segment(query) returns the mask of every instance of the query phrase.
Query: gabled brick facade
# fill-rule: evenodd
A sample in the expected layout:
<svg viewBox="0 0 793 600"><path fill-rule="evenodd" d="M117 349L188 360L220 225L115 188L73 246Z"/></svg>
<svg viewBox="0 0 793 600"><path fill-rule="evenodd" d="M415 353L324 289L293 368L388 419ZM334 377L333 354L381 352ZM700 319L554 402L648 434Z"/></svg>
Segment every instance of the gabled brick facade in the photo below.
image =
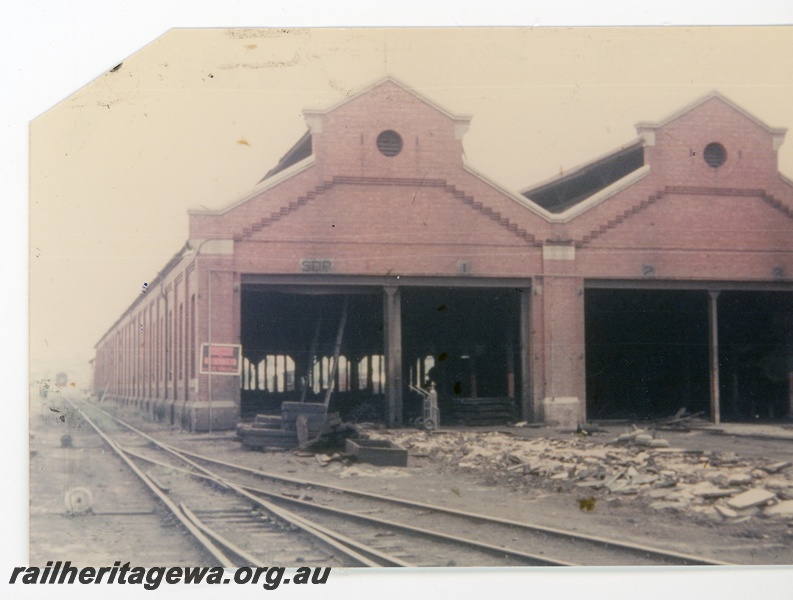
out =
<svg viewBox="0 0 793 600"><path fill-rule="evenodd" d="M247 284L266 290L379 290L383 297L389 423L400 424L408 370L402 356L402 317L410 308L400 303L400 290L436 287L521 290L514 343L517 363L506 368L518 387L510 390L519 418L573 425L586 419L586 289L596 288L712 290L753 289L790 292L793 279L793 185L777 171L777 152L785 131L768 127L715 93L660 124L638 124L645 165L559 213L552 213L524 197L500 188L464 163L462 139L470 117L454 117L390 77L330 109L305 112L312 154L263 179L248 197L221 211L190 211L189 243L97 345L95 389L196 430L232 427L240 415L240 380L235 377L200 374L196 364L201 343L241 343L241 297ZM718 419L718 404L711 405L712 418ZM718 403L718 368L715 388L713 402Z"/></svg>

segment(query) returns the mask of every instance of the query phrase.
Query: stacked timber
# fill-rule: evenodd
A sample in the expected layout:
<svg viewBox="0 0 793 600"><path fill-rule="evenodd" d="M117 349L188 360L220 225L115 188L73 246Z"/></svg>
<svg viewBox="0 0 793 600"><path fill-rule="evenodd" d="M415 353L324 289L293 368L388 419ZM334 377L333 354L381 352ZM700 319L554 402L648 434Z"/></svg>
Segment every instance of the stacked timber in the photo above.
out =
<svg viewBox="0 0 793 600"><path fill-rule="evenodd" d="M296 430L298 417L302 415L305 416L309 435L313 436L321 430L329 416L323 403L283 402L281 409L281 420L283 428L289 430Z"/></svg>
<svg viewBox="0 0 793 600"><path fill-rule="evenodd" d="M298 444L297 432L293 429L288 431L282 427L282 417L267 415L257 415L253 423L240 425L237 430L237 434L240 439L243 448L260 450L271 449L287 450L296 448Z"/></svg>
<svg viewBox="0 0 793 600"><path fill-rule="evenodd" d="M452 410L453 418L459 423L467 425L499 425L514 421L515 417L514 402L511 398L456 398L452 400Z"/></svg>
<svg viewBox="0 0 793 600"><path fill-rule="evenodd" d="M243 424L238 427L237 433L244 448L263 450L268 449L294 449L298 447L304 447L311 442L317 442L321 439L325 442L331 442L341 433L342 423L338 413L326 413L324 404L316 403L283 402L281 416L266 415L258 414L252 424ZM341 445L343 446L344 436L342 434Z"/></svg>

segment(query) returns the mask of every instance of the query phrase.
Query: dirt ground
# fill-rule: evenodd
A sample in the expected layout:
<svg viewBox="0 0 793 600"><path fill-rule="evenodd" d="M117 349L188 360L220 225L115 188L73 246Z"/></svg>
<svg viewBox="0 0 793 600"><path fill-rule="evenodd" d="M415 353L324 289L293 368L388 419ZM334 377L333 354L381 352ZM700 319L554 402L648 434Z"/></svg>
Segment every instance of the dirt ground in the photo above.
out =
<svg viewBox="0 0 793 600"><path fill-rule="evenodd" d="M118 458L112 454L98 435L51 393L48 402L37 398L31 403L29 451L29 565L43 565L48 561L64 561L91 566L112 565L115 560L134 561L136 566L157 566L161 565L188 566L208 564L207 560L170 520L165 510L159 508L148 491ZM164 530L173 535L163 535Z"/></svg>
<svg viewBox="0 0 793 600"><path fill-rule="evenodd" d="M773 513L785 508L793 495L793 432L780 426L750 429L725 428L717 435L712 428L657 432L670 446L654 449L630 440L615 442L618 437L635 429L618 424L587 436L542 427L449 428L431 433L406 428L391 430L364 428L369 437L389 439L410 451L407 468L352 463L340 456L322 464L307 453L243 451L234 433L193 434L143 420L131 411L119 411L120 416L142 425L162 439L183 448L266 471L465 510L688 553L744 565L793 564L793 515ZM103 556L119 557L118 543L129 547L123 553L126 558L140 553L141 563L174 563L174 559L152 558L152 554L180 556L185 563L200 564L202 558L175 537L154 546L146 537L160 527L161 518L153 502L118 462L104 460L99 438L85 431L50 401L31 410L31 561L79 557L87 562ZM64 517L64 489L83 486L91 491L96 512L119 512L102 517ZM730 504L741 494L759 488L771 496L757 505L733 509ZM74 449L61 448L59 440L66 428L74 438Z"/></svg>

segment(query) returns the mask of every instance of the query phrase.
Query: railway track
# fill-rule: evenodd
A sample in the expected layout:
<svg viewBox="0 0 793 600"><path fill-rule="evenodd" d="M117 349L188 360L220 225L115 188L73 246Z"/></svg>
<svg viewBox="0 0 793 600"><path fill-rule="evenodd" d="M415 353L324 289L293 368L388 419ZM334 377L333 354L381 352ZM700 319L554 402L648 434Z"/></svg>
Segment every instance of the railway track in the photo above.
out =
<svg viewBox="0 0 793 600"><path fill-rule="evenodd" d="M287 564L296 557L295 543L301 545L301 560L323 566L617 566L640 565L722 565L726 562L552 528L513 521L259 471L170 446L137 429L94 405L89 405L115 432L111 438L79 408L85 419L119 452L140 471L145 464L152 484L179 512L175 515L189 531L192 527L222 555L234 565ZM174 498L189 498L176 504Z"/></svg>

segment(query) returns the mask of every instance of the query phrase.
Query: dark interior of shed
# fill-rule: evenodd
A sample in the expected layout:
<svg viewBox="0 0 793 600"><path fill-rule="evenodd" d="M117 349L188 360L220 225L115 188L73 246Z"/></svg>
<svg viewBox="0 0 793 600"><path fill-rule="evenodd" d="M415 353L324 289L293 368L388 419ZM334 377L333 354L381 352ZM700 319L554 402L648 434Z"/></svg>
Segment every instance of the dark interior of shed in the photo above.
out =
<svg viewBox="0 0 793 600"><path fill-rule="evenodd" d="M586 293L586 354L588 419L653 419L667 417L684 407L691 413L701 412L710 417L710 389L708 291L588 289ZM719 394L721 420L737 422L788 419L791 411L790 373L793 369L793 294L786 292L746 291L724 291L718 297Z"/></svg>
<svg viewBox="0 0 793 600"><path fill-rule="evenodd" d="M264 286L244 285L242 292L241 321L241 339L244 360L241 381L242 419L250 419L260 413L279 413L282 401L325 402L332 380L334 391L329 397L329 411L342 413L343 418L380 419L384 408L383 303L381 290L352 291L348 289L277 291ZM335 347L339 336L341 340L336 369L334 365ZM346 316L340 337L339 331L346 304Z"/></svg>
<svg viewBox="0 0 793 600"><path fill-rule="evenodd" d="M402 314L403 380L417 386L432 381L436 385L442 424L463 422L471 424L502 423L517 417L516 390L520 390L519 347L519 311L521 290L482 288L402 288L401 304ZM406 421L418 415L422 408L421 397L415 393L408 392L403 399Z"/></svg>
<svg viewBox="0 0 793 600"><path fill-rule="evenodd" d="M277 414L283 401L329 402L329 411L339 411L348 420L384 420L386 414L383 297L382 288L301 288L279 289L253 284L242 287L241 340L243 351L243 372L241 378L242 419L250 419L261 413ZM516 390L520 390L518 326L519 322L520 290L457 288L407 288L401 288L403 395L403 421L407 423L422 414L422 397L409 386L423 387L429 381L436 383L442 423L465 422L472 424L501 423L516 418ZM340 337L337 368L333 368L336 343ZM345 302L347 306L345 323L339 336ZM327 395L332 380L334 393Z"/></svg>
<svg viewBox="0 0 793 600"><path fill-rule="evenodd" d="M789 418L791 407L790 378L793 371L793 294L789 292L727 291L718 296L719 316L720 392L722 421L742 421L775 420Z"/></svg>
<svg viewBox="0 0 793 600"><path fill-rule="evenodd" d="M585 336L587 412L588 420L609 419L653 419L671 416L684 407L691 413L710 411L708 313L706 291L587 289L585 299Z"/></svg>

